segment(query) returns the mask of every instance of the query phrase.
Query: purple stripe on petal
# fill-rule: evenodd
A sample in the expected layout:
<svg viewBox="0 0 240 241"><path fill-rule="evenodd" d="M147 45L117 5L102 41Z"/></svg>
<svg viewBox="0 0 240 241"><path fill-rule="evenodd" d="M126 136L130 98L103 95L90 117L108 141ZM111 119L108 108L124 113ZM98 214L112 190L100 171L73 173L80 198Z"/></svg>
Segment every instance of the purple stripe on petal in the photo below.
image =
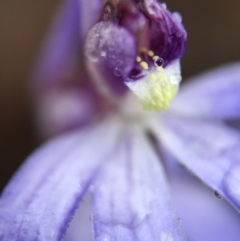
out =
<svg viewBox="0 0 240 241"><path fill-rule="evenodd" d="M239 163L240 159L240 133L229 128L218 122L207 122L194 120L175 118L162 118L161 123L156 130L156 132L164 146L184 165L204 182L219 193L221 195L225 197L239 209L239 205L235 205L236 201L232 196L227 193L225 187L225 176L228 171L235 163Z"/></svg>
<svg viewBox="0 0 240 241"><path fill-rule="evenodd" d="M119 125L111 121L107 121L94 127L57 138L49 142L30 156L26 162L13 178L6 188L1 197L0 202L0 241L29 241L36 240L41 241L46 240L57 241L61 239L80 201L96 174L102 163L107 160L116 145L119 132ZM103 136L106 138L104 142L102 140Z"/></svg>
<svg viewBox="0 0 240 241"><path fill-rule="evenodd" d="M121 144L108 163L100 173L94 184L92 189L93 203L93 219L95 240L100 241L134 241L167 240L171 241L176 240L185 240L180 225L170 201L169 191L164 172L158 158L143 132L135 126L126 127L126 131L123 135Z"/></svg>
<svg viewBox="0 0 240 241"><path fill-rule="evenodd" d="M192 78L187 84L182 86L178 95L172 103L170 109L172 111L178 113L182 115L191 116L214 118L233 118L240 117L240 63L236 63L234 64L230 64L205 73L199 76Z"/></svg>

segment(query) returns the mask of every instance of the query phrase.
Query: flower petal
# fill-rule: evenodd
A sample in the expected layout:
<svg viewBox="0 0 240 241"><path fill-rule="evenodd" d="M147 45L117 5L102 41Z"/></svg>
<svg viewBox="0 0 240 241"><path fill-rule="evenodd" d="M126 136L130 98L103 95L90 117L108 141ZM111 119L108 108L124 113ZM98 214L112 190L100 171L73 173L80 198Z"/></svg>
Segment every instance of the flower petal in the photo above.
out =
<svg viewBox="0 0 240 241"><path fill-rule="evenodd" d="M176 98L172 103L170 110L179 114L189 116L205 117L214 118L233 118L240 117L240 63L236 63L234 64L230 64L205 73L199 76L193 78L185 85L183 85L178 96Z"/></svg>
<svg viewBox="0 0 240 241"><path fill-rule="evenodd" d="M169 63L176 60L181 58L184 53L186 48L186 44L187 34L182 24L182 16L178 13L172 13L167 10L165 3L161 4L158 0L147 0L143 2L144 7L143 12L148 16L149 22L149 27L150 45L150 49L154 51L156 55L160 56L164 61L165 67Z"/></svg>
<svg viewBox="0 0 240 241"><path fill-rule="evenodd" d="M36 119L38 128L40 133L43 138L54 136L64 132L78 128L81 128L91 123L95 118L99 109L97 105L98 103L97 98L90 92L83 88L79 88L75 86L76 87L67 87L60 89L55 89L51 91L47 91L43 93L41 97L38 101L38 107L35 109L36 113Z"/></svg>
<svg viewBox="0 0 240 241"><path fill-rule="evenodd" d="M164 172L159 162L159 159L147 139L142 130L138 130L136 126L131 126L123 135L122 141L120 146L108 164L104 168L98 177L92 189L93 203L93 216L95 240L100 241L120 240L129 241L170 240L168 241L179 240L185 240L182 231L181 226L176 216L170 200L169 191Z"/></svg>
<svg viewBox="0 0 240 241"><path fill-rule="evenodd" d="M56 241L61 239L74 212L100 166L112 152L117 140L119 127L116 123L109 121L86 130L69 134L51 141L35 152L27 161L14 177L6 188L0 199L0 241L19 240L17 241L47 240ZM103 135L106 140L102 142Z"/></svg>
<svg viewBox="0 0 240 241"><path fill-rule="evenodd" d="M83 40L89 30L97 20L102 4L102 0L65 0L58 11L42 50L42 52L34 73L34 78L37 85L36 89L39 91L38 87L48 86L66 80L72 75L76 68L79 69L79 60L81 56L81 50L83 47Z"/></svg>
<svg viewBox="0 0 240 241"><path fill-rule="evenodd" d="M239 224L240 222L240 215L228 202L215 194L213 190L203 184L199 179L192 175L184 168L178 164L175 158L164 150L161 149L161 153L165 162L169 176L174 203L181 219L184 229L189 240L194 241L210 241L214 240L221 241L238 241L240 234Z"/></svg>
<svg viewBox="0 0 240 241"><path fill-rule="evenodd" d="M221 123L217 122L206 122L198 120L194 120L175 118L173 116L170 118L162 118L161 125L157 126L156 132L164 146L184 165L204 182L219 193L221 195L225 197L239 209L240 199L235 200L231 194L226 192L224 185L227 173L235 163L239 163L240 159L240 134L239 132L225 126Z"/></svg>
<svg viewBox="0 0 240 241"><path fill-rule="evenodd" d="M93 241L92 222L91 217L90 219L91 213L91 198L88 192L81 201L81 203L79 207L76 211L73 218L69 224L69 226L64 237L62 241Z"/></svg>
<svg viewBox="0 0 240 241"><path fill-rule="evenodd" d="M48 36L42 49L42 52L34 73L34 79L37 85L36 88L39 92L39 87L52 85L68 78L71 71L75 62L76 62L80 39L80 25L79 21L80 9L80 1L74 0L68 0L61 6Z"/></svg>
<svg viewBox="0 0 240 241"><path fill-rule="evenodd" d="M224 179L223 186L224 190L226 193L227 197L231 199L235 206L237 206L240 211L240 163L237 164L232 166L229 170Z"/></svg>

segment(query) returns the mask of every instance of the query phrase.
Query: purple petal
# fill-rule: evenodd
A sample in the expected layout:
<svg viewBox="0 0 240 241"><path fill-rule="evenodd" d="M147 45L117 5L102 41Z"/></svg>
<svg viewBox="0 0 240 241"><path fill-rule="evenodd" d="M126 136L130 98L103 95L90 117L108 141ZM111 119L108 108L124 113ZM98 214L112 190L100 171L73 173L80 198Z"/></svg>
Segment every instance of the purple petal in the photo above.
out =
<svg viewBox="0 0 240 241"><path fill-rule="evenodd" d="M158 158L143 132L131 126L123 136L121 144L108 163L100 173L94 184L92 189L93 203L93 216L95 240L101 241L106 240L123 241L129 241L170 240L185 240L182 231L181 226L176 216L170 200L169 191L165 175Z"/></svg>
<svg viewBox="0 0 240 241"><path fill-rule="evenodd" d="M41 135L45 138L50 136L54 136L60 133L77 128L85 126L91 123L95 116L97 112L97 102L95 97L88 91L83 88L81 89L76 87L66 88L62 89L55 89L51 91L46 91L39 99L38 104L38 108L36 108L36 116L38 128Z"/></svg>
<svg viewBox="0 0 240 241"><path fill-rule="evenodd" d="M82 39L85 39L86 36L91 27L99 20L104 3L102 0L83 0L79 1L79 0L77 1L80 2L81 14L79 15L80 27Z"/></svg>
<svg viewBox="0 0 240 241"><path fill-rule="evenodd" d="M115 145L119 134L119 129L116 123L109 121L104 123L80 132L76 132L50 141L28 158L27 162L23 166L7 186L0 200L0 240L2 241L19 240L17 241L47 240L56 241L61 239L79 203L101 165L108 157L111 153ZM104 135L104 142L101 141Z"/></svg>
<svg viewBox="0 0 240 241"><path fill-rule="evenodd" d="M89 194L87 193L81 201L81 203L79 207L76 211L73 218L69 224L69 226L64 237L62 241L93 241L92 223L91 216L91 199Z"/></svg>
<svg viewBox="0 0 240 241"><path fill-rule="evenodd" d="M150 49L154 51L156 55L160 56L164 61L164 66L171 62L182 57L185 51L186 47L186 42L187 34L182 24L182 19L180 13L173 13L169 12L166 8L166 4L162 4L155 0L146 0L144 3L144 8L145 6L144 12L147 16L149 20Z"/></svg>
<svg viewBox="0 0 240 241"><path fill-rule="evenodd" d="M240 164L238 161L238 164L232 166L229 170L224 179L223 186L225 192L227 196L234 204L236 206L240 209Z"/></svg>
<svg viewBox="0 0 240 241"><path fill-rule="evenodd" d="M205 73L199 76L192 78L186 85L182 86L178 95L172 103L170 110L179 114L188 116L192 116L214 118L233 118L240 117L240 63L236 63L234 64L230 64Z"/></svg>
<svg viewBox="0 0 240 241"><path fill-rule="evenodd" d="M76 63L77 59L77 50L79 49L80 37L80 24L79 20L80 10L80 1L76 0L68 0L61 6L52 27L49 35L42 49L42 53L39 60L34 73L34 78L37 84L37 88L47 85L48 86L59 82L69 78L70 73L72 72L73 68Z"/></svg>
<svg viewBox="0 0 240 241"><path fill-rule="evenodd" d="M240 158L240 133L223 125L222 123L216 122L206 122L202 121L176 118L172 117L168 118L162 118L161 124L158 126L157 133L163 144L179 161L204 182L227 199L239 209L240 199L236 199L231 193L226 191L225 184L225 180L227 173L235 163L239 162Z"/></svg>
<svg viewBox="0 0 240 241"><path fill-rule="evenodd" d="M169 153L161 152L168 155L164 155L165 164L166 164L170 180L173 199L185 230L189 241L211 241L215 240L220 241L239 241L240 233L239 225L240 221L240 214L225 200L215 196L214 191L201 183L196 177L192 175L184 168L179 165L174 158L170 157Z"/></svg>
<svg viewBox="0 0 240 241"><path fill-rule="evenodd" d="M80 126L93 118L93 112L96 112L98 101L95 101L97 96L86 72L83 65L83 43L87 32L97 20L102 4L102 0L65 0L57 13L52 26L41 51L41 55L35 68L32 83L33 91L35 95L36 105L37 119L41 134L47 136L73 129Z"/></svg>
<svg viewBox="0 0 240 241"><path fill-rule="evenodd" d="M88 31L96 21L102 5L101 0L68 0L64 1L55 18L49 34L42 49L42 53L39 60L34 73L34 78L38 87L50 86L63 81L69 80L79 67L79 60L81 56L81 51L83 47L83 41Z"/></svg>

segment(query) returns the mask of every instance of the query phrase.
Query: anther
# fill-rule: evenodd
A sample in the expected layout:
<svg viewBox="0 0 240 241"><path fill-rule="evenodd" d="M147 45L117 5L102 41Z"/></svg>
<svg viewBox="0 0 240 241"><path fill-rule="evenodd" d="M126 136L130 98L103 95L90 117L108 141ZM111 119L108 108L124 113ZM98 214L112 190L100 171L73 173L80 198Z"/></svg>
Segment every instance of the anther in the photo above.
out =
<svg viewBox="0 0 240 241"><path fill-rule="evenodd" d="M137 62L141 62L141 58L138 56L137 55L136 60Z"/></svg>
<svg viewBox="0 0 240 241"><path fill-rule="evenodd" d="M146 70L148 69L148 65L147 62L143 61L141 62L140 63L141 67Z"/></svg>
<svg viewBox="0 0 240 241"><path fill-rule="evenodd" d="M163 72L164 70L162 66L157 66L156 68L159 72Z"/></svg>
<svg viewBox="0 0 240 241"><path fill-rule="evenodd" d="M154 52L150 50L147 52L148 56L153 57L154 56Z"/></svg>

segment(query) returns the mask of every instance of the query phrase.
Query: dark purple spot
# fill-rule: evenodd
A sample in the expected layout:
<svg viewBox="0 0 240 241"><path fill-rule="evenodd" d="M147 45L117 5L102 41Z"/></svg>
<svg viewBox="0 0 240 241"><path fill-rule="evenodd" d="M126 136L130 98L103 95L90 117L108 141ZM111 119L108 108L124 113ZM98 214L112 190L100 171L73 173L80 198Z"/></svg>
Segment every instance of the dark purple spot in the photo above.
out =
<svg viewBox="0 0 240 241"><path fill-rule="evenodd" d="M130 73L129 76L130 79L136 80L140 78L141 78L141 74L142 70L141 67L137 67L139 66L135 67L134 67Z"/></svg>
<svg viewBox="0 0 240 241"><path fill-rule="evenodd" d="M165 61L161 58L159 57L154 60L154 65L157 67L163 66L164 62Z"/></svg>

